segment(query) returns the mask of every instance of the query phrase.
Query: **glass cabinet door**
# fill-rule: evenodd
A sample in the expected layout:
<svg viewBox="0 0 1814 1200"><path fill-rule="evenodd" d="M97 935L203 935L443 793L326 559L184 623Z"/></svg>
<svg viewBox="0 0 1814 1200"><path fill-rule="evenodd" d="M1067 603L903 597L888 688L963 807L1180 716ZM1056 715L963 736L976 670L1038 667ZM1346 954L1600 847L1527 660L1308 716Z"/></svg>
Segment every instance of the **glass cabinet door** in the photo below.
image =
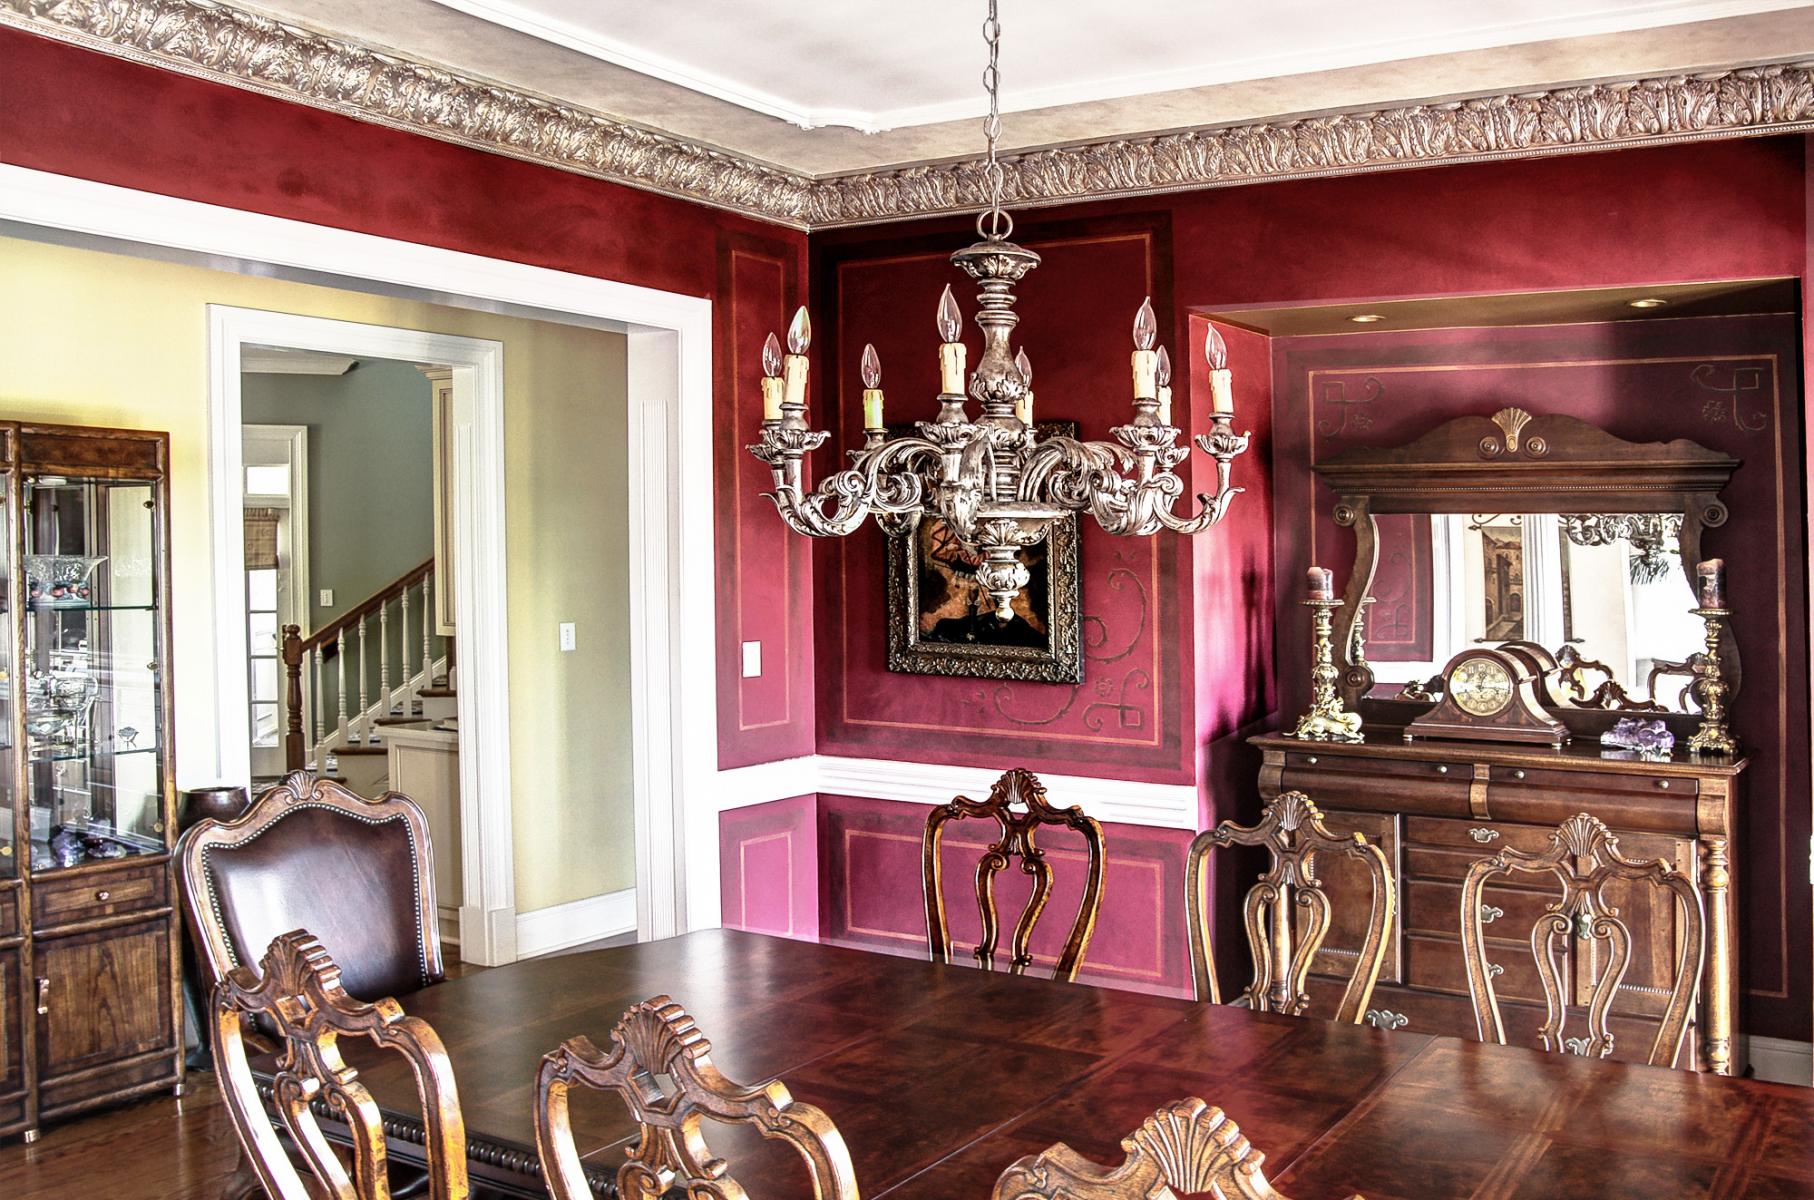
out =
<svg viewBox="0 0 1814 1200"><path fill-rule="evenodd" d="M162 582L155 540L160 523L157 488L152 482L39 475L22 482L25 615L21 688L25 711L32 867L40 871L164 850L163 824L162 633Z"/></svg>
<svg viewBox="0 0 1814 1200"><path fill-rule="evenodd" d="M0 759L5 765L0 768L0 881L16 878L20 873L20 857L16 842L17 806L15 800L16 781L11 757L16 725L12 655L14 622L12 590L11 536L0 536L0 749L6 752ZM12 472L0 470L0 529L11 530Z"/></svg>

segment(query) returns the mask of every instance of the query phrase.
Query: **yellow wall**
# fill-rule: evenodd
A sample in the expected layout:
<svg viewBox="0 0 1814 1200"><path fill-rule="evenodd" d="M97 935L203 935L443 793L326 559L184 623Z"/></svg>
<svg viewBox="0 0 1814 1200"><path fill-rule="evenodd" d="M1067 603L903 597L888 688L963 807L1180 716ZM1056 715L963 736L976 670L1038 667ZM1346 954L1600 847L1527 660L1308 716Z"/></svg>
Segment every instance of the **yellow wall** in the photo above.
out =
<svg viewBox="0 0 1814 1200"><path fill-rule="evenodd" d="M213 624L207 496L207 304L215 303L504 341L511 750L517 910L523 912L634 886L628 655L626 342L622 335L111 254L0 238L0 418L167 430L172 441L172 594L179 787L215 782L212 731L183 715L210 707ZM558 651L557 623L577 623L577 651Z"/></svg>

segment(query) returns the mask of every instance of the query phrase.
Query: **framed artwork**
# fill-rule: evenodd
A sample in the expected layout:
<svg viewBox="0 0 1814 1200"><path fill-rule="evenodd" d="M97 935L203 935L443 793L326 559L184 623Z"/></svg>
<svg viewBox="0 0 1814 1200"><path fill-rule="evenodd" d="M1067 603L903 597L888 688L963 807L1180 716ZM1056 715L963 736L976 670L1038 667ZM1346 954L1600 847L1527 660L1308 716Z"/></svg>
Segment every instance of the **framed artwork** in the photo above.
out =
<svg viewBox="0 0 1814 1200"><path fill-rule="evenodd" d="M1075 515L1055 521L1043 542L1020 552L1032 579L1014 602L1014 618L1001 623L974 575L978 557L963 547L943 520L929 517L902 535L888 537L887 562L888 669L894 672L1056 683L1080 683L1084 677L1080 629L1079 532ZM1075 422L1038 422L1040 436L1075 436Z"/></svg>

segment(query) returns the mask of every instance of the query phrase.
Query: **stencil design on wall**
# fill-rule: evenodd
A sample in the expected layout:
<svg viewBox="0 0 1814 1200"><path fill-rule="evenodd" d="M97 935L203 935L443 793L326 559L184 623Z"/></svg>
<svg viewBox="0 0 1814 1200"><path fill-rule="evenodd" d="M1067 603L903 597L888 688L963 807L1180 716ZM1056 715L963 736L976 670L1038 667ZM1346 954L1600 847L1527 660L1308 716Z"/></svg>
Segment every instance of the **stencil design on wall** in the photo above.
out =
<svg viewBox="0 0 1814 1200"><path fill-rule="evenodd" d="M1317 431L1327 438L1339 438L1350 432L1358 433L1369 429L1374 422L1365 407L1383 395L1383 386L1374 376L1366 376L1360 383L1361 393L1353 396L1348 395L1348 380L1334 379L1326 381L1317 400L1324 413L1317 422Z"/></svg>
<svg viewBox="0 0 1814 1200"><path fill-rule="evenodd" d="M1082 616L1086 676L1097 676L1089 688L1102 699L1087 704L1082 711L1082 723L1093 732L1104 728L1102 710L1114 711L1119 729L1138 730L1146 728L1147 710L1138 702L1129 702L1130 690L1150 694L1151 674L1138 666L1117 679L1101 677L1097 668L1122 662L1131 656L1146 633L1151 600L1140 577L1125 565L1111 569L1106 578L1107 587L1117 592L1131 589L1139 601L1134 628L1120 649L1106 650L1111 634L1106 622L1098 615ZM1050 726L1071 713L1085 692L1085 683L1068 685L1064 700L1056 710L1045 716L1021 716L1007 709L1016 696L1015 684L1003 683L987 695L996 714L1023 727ZM1125 552L1116 556L1126 563Z"/></svg>
<svg viewBox="0 0 1814 1200"><path fill-rule="evenodd" d="M1689 376L1698 387L1717 394L1705 398L1702 405L1702 419L1711 424L1723 424L1729 421L1742 432L1752 434L1761 432L1769 426L1769 413L1763 402L1767 369L1757 365L1736 365L1727 368L1729 379L1722 383L1718 378L1720 367L1712 363L1701 363L1692 369Z"/></svg>

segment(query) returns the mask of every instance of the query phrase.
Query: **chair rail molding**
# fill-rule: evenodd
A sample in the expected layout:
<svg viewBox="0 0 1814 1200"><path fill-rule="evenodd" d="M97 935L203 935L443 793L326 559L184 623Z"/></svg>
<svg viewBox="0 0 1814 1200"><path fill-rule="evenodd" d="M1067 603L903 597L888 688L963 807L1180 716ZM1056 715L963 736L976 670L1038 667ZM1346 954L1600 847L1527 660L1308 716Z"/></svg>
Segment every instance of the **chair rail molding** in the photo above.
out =
<svg viewBox="0 0 1814 1200"><path fill-rule="evenodd" d="M191 201L0 164L0 222L14 222L17 236L143 247L224 269L241 263L286 278L337 278L441 303L477 302L489 311L628 332L628 373L637 402L628 417L629 487L637 539L630 549L632 705L637 714L632 787L637 829L637 929L646 938L719 925L716 765L681 752L697 713L715 711L715 646L682 630L714 627L711 401L712 306L703 298ZM210 602L218 635L210 671L213 695L178 714L179 742L192 748L177 763L179 787L247 782L245 622L239 503L238 347L244 339L455 366L456 474L464 482L456 508L456 580L460 654L462 821L482 833L483 854L464 861L466 900L482 902L483 918L462 929L463 951L476 962L509 962L517 956L508 725L501 346L494 342L417 333L424 343L403 350L380 339L409 331L213 306L210 316Z"/></svg>
<svg viewBox="0 0 1814 1200"><path fill-rule="evenodd" d="M0 24L415 133L678 197L806 230L969 211L986 203L989 177L977 159L905 165L849 175L809 176L439 66L209 0L114 0L106 4L73 4L41 0L0 0ZM1814 61L1794 60L1433 99L1359 111L1335 111L1054 146L1005 155L1004 202L1034 205L1410 167L1814 129Z"/></svg>
<svg viewBox="0 0 1814 1200"><path fill-rule="evenodd" d="M925 805L946 804L959 793L978 797L987 795L1001 769L921 762L811 755L722 771L718 777L721 810L743 808L816 792ZM1086 813L1101 822L1197 831L1200 800L1194 784L1165 784L1039 772L1055 807L1081 806Z"/></svg>

